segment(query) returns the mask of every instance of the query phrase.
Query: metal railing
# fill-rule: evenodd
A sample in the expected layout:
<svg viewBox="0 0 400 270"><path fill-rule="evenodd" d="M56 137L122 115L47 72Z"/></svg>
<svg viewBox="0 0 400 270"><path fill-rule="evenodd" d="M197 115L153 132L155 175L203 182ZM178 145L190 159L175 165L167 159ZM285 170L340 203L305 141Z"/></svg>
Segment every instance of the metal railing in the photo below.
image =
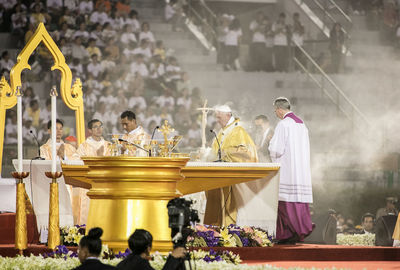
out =
<svg viewBox="0 0 400 270"><path fill-rule="evenodd" d="M357 120L359 119L368 126L371 126L371 124L367 117L360 110L349 98L332 79L318 64L298 43L292 40L292 44L299 49L302 54L311 64L313 69L315 70L316 74L312 73L309 68L307 68L303 62L294 55L293 60L307 75L323 92L327 96L331 102L335 104L338 110L344 114L352 123L352 126L355 127L357 123L360 124L361 122ZM326 83L331 86L329 90ZM320 79L315 76L320 74Z"/></svg>
<svg viewBox="0 0 400 270"><path fill-rule="evenodd" d="M345 18L350 25L353 25L353 23L351 19L336 2L337 1L331 0L329 0L330 4L336 8L334 9L337 9L341 15Z"/></svg>
<svg viewBox="0 0 400 270"><path fill-rule="evenodd" d="M203 44L206 49L210 50L214 50L217 43L217 34L216 30L217 26L217 17L215 13L210 9L204 1L200 0L199 1L193 0L189 0L188 2L186 14L185 15L187 19L186 24L190 30L199 40Z"/></svg>
<svg viewBox="0 0 400 270"><path fill-rule="evenodd" d="M313 0L313 1L318 8L324 13L324 17L329 19L333 25L337 23L338 23L338 19L337 21L333 16L319 1L320 0ZM348 40L351 36L350 35L346 29L342 25L342 30ZM352 23L351 19L346 15L347 17L344 18L348 19L346 18L350 19L350 23ZM330 1L334 3L335 3L337 7L338 7L336 3L332 0ZM342 12L344 11L340 9ZM326 25L326 22L325 23Z"/></svg>
<svg viewBox="0 0 400 270"><path fill-rule="evenodd" d="M330 30L334 24L338 22L328 10L323 6L319 0L310 0L323 12L325 18L320 18L309 6L304 0L291 0L298 5L309 18L323 34L325 37L330 38ZM343 53L347 54L351 54L349 49L350 45L349 43L350 39L350 35L348 29L350 29L352 25L351 19L337 4L334 0L328 0L335 8L339 10L339 13L343 15L345 19L349 22L349 26L347 30L342 26L342 30L345 36L345 44L342 49ZM330 18L329 19L330 24L328 25L327 21L322 19L326 18ZM326 4L328 1L323 2Z"/></svg>

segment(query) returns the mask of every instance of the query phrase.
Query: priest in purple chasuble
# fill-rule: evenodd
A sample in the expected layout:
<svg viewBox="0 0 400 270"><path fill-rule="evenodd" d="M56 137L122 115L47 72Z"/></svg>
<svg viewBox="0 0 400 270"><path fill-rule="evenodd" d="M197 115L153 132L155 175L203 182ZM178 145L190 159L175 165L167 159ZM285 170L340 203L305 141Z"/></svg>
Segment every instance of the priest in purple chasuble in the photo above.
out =
<svg viewBox="0 0 400 270"><path fill-rule="evenodd" d="M143 127L137 124L136 120L136 116L134 112L130 111L126 111L121 114L120 118L121 124L123 128L126 132L122 137L122 139L130 143L138 144L143 147L150 142L150 137L143 128ZM133 147L133 153L127 149L127 144L123 142L123 146L122 150L126 153L127 151L129 155L136 156L148 156L147 152L138 148Z"/></svg>
<svg viewBox="0 0 400 270"><path fill-rule="evenodd" d="M290 110L290 103L287 98L281 97L274 101L275 114L280 120L275 129L275 132L269 144L269 149L272 161L281 164L280 176L278 214L276 232L276 239L282 243L286 242L291 243L303 241L305 237L311 233L313 229L309 208L309 203L313 203L310 162L310 147L308 130L303 121Z"/></svg>
<svg viewBox="0 0 400 270"><path fill-rule="evenodd" d="M95 157L102 156L110 156L111 152L110 143L103 138L103 123L97 119L93 119L88 122L88 130L90 135L83 143L79 145L76 154L78 158L86 156L91 156ZM78 187L74 187L72 191L72 205L74 214L74 218L75 224L86 224L89 208L89 204L90 200L86 194L88 190Z"/></svg>
<svg viewBox="0 0 400 270"><path fill-rule="evenodd" d="M221 128L217 135L217 137L221 147L221 160L227 162L258 162L256 147L252 139L241 124L240 119L233 116L230 106L223 105L216 107L215 111L217 122L220 124ZM204 219L205 224L221 226L221 225L225 226L236 223L237 211L237 207L232 189L232 186L219 189L216 189L206 192L207 200L206 211ZM213 140L212 149L216 159L218 158L218 154L219 148L217 140Z"/></svg>

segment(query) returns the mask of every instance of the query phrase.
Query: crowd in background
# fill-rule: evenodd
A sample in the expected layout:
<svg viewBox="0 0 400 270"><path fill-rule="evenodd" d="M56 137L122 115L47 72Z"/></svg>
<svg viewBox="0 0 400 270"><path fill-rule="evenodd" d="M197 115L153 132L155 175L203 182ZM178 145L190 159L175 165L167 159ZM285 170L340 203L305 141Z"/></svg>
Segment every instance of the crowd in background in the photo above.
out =
<svg viewBox="0 0 400 270"><path fill-rule="evenodd" d="M79 1L73 0L0 1L0 9L3 15L2 29L12 33L18 48L22 48L33 34L39 23L43 22L52 37L66 58L66 61L72 72L73 80L80 78L83 84L85 115L87 121L94 118L100 119L103 123L107 134L118 134L123 132L118 122L121 112L128 109L136 113L138 123L150 132L165 119L185 138L182 144L191 147L198 147L200 142L199 112L197 108L203 106L200 89L192 86L188 75L180 66L171 49L165 48L162 40L158 40L146 19L140 17L134 6L134 2L127 0L89 0ZM31 129L43 144L47 138L47 122L50 116L49 112L50 108L49 101L42 100L35 94L44 89L36 89L29 83L36 81L44 82L45 89L50 89L52 85L60 85L60 72L48 72L53 64L52 55L42 43L29 60L32 70L22 76L22 89L24 93L24 132L29 133ZM15 143L16 118L15 113L10 111L7 116L6 143ZM1 73L8 79L10 70L15 63L7 51L2 51L0 65ZM23 136L27 143L34 143L32 136ZM175 19L171 18L175 31L180 31Z"/></svg>
<svg viewBox="0 0 400 270"><path fill-rule="evenodd" d="M300 21L300 14L294 13L292 19L292 24L288 24L285 13L280 13L278 19L274 22L260 10L256 15L254 20L250 23L249 28L251 35L251 42L249 48L249 62L246 68L249 71L265 71L269 72L273 71L284 72L288 72L289 62L289 56L293 47L295 55L302 59L300 52L296 48L291 41L296 43L301 46L303 45L305 31L304 27ZM223 65L224 70L236 70L241 68L239 62L239 48L243 35L241 26L239 20L232 15L222 14L219 18L217 31L218 37L218 49L217 62Z"/></svg>
<svg viewBox="0 0 400 270"><path fill-rule="evenodd" d="M392 216L395 221L399 213L398 208L398 197L386 197L386 205L382 207L377 210L376 214L368 212L361 217L360 222L350 217L345 217L342 213L337 213L333 210L331 210L331 215L333 215L337 222L337 233L354 234L377 233L376 228L378 222L380 222L381 217L388 216Z"/></svg>

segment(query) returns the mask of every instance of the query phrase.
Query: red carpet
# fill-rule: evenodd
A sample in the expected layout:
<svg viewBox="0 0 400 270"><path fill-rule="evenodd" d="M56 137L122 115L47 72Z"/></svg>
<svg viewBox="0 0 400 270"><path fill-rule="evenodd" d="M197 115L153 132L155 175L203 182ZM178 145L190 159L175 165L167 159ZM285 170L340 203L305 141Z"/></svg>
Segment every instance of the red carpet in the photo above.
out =
<svg viewBox="0 0 400 270"><path fill-rule="evenodd" d="M15 213L2 213L0 216L0 244L10 244L14 243L15 239ZM39 235L37 227L36 218L35 214L27 214L27 223L28 239L28 243L35 244L39 242Z"/></svg>
<svg viewBox="0 0 400 270"><path fill-rule="evenodd" d="M311 268L313 267L322 269L327 268L345 269L358 270L374 270L378 269L391 270L400 270L400 262L396 261L322 261L261 261L242 261L247 264L252 265L266 264L278 267L288 268L295 267L300 267Z"/></svg>
<svg viewBox="0 0 400 270"><path fill-rule="evenodd" d="M233 253L240 254L241 260L264 261L400 261L400 248L386 247L356 247L332 245L296 244L298 245L275 245L274 247L266 248L253 247L239 248L222 248L220 247L212 249L218 250L222 249L232 251ZM203 248L206 250L210 248Z"/></svg>

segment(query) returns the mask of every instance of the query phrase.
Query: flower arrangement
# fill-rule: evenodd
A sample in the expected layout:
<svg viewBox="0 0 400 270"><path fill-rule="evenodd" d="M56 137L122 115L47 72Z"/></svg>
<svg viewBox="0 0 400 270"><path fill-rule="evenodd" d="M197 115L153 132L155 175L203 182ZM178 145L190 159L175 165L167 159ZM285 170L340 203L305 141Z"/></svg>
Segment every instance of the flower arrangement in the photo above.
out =
<svg viewBox="0 0 400 270"><path fill-rule="evenodd" d="M238 265L242 262L239 255L237 254L232 253L234 252L224 250L220 251L215 251L212 249L208 250L210 251L199 250L195 250L191 252L191 259L194 260L199 261L197 260L202 260L209 263L210 262L215 262L213 261L221 262L223 261L227 263L232 264Z"/></svg>
<svg viewBox="0 0 400 270"><path fill-rule="evenodd" d="M338 245L357 246L374 246L375 244L375 234L337 234L337 243Z"/></svg>
<svg viewBox="0 0 400 270"><path fill-rule="evenodd" d="M242 227L234 225L230 225L226 227L222 227L203 225L198 224L192 228L192 234L188 237L187 242L187 247L265 247L272 246L272 237L268 235L268 232L258 228L246 226Z"/></svg>
<svg viewBox="0 0 400 270"><path fill-rule="evenodd" d="M76 226L71 226L61 227L60 230L61 242L63 245L70 246L78 246L81 239L85 234L85 226L87 225L74 225Z"/></svg>

